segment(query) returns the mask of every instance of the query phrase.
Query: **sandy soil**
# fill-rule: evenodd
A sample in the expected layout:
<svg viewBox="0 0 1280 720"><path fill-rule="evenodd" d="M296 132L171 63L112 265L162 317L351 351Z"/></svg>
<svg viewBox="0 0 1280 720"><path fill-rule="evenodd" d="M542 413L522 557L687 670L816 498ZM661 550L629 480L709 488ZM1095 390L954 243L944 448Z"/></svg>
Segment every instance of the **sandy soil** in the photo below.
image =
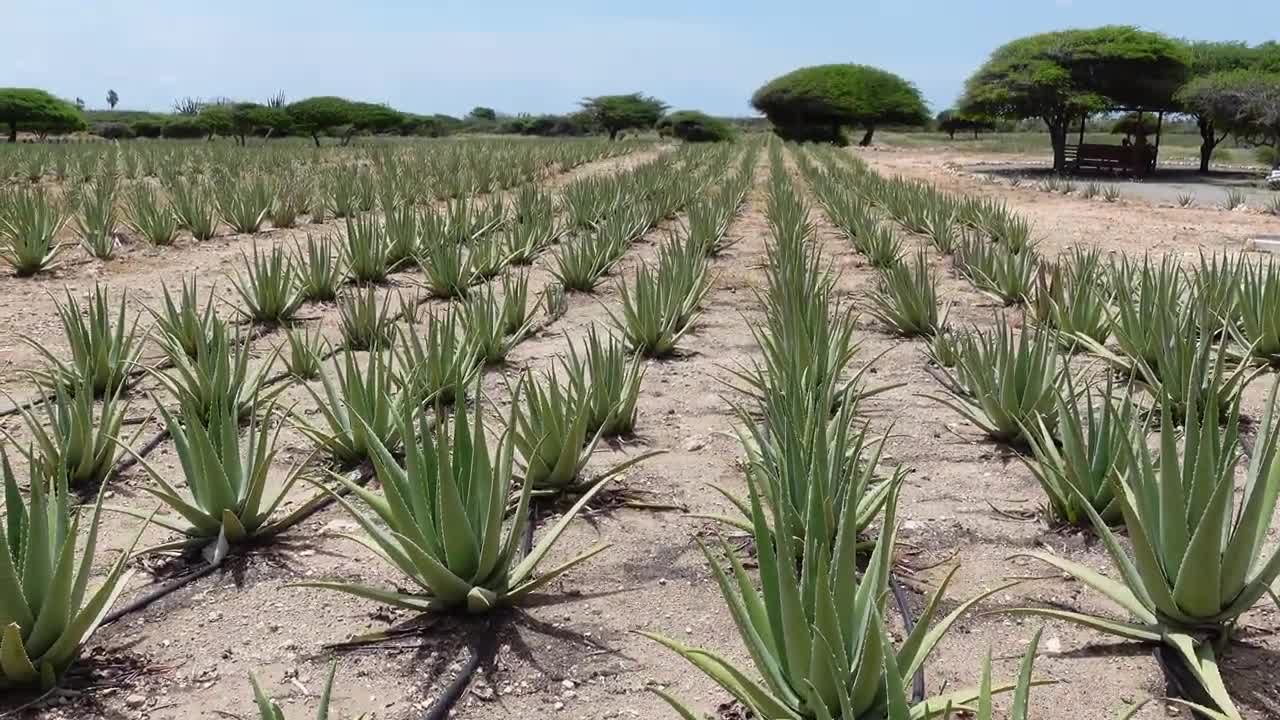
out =
<svg viewBox="0 0 1280 720"><path fill-rule="evenodd" d="M1226 211L1209 204L1207 195L1196 208L1167 207L1167 203L1146 201L1127 192L1119 202L1109 203L1102 200L1046 193L1035 188L1034 183L1026 183L1016 188L982 182L967 166L974 162L975 155L887 148L858 152L881 173L927 180L944 189L989 196L1004 200L1034 222L1045 255L1050 255L1076 244L1095 245L1111 251L1134 255L1176 252L1194 257L1199 251L1240 251L1248 238L1260 235L1280 233L1280 218L1244 209Z"/></svg>
<svg viewBox="0 0 1280 720"><path fill-rule="evenodd" d="M710 485L744 491L725 380L756 351L749 329L762 312L752 289L761 288L768 230L763 213L767 159L761 155L756 188L728 232L741 241L712 264L717 277L704 314L676 359L647 363L636 438L599 450L590 467L597 472L649 448L669 451L634 468L615 482L673 510L603 507L572 526L555 555L564 559L602 540L614 544L607 552L563 578L541 603L493 622L437 618L427 631L374 647L342 651L334 708L342 718L369 712L381 720L419 717L465 660L464 638L496 635L497 653L453 712L457 718L652 718L673 716L646 688L658 685L709 713L729 698L708 680L633 631L654 630L748 661L695 541L716 528L685 513L728 513L732 509ZM254 669L292 718L310 717L329 654L324 645L405 622L409 616L369 601L289 585L303 579L339 578L388 587L399 578L360 547L330 535L353 529L346 515L332 507L293 531L269 551L246 557L95 636L86 666L97 670L99 686L84 697L26 713L30 718L214 719L218 710L253 717L246 674ZM1104 550L1084 538L1013 517L1040 504L1042 491L1016 457L989 443L954 413L923 396L940 389L928 372L922 343L892 337L869 318L862 321L861 363L876 356L873 384L906 384L866 403L875 428L892 429L888 455L912 469L902 499L901 569L923 587L960 565L947 607L1017 576L1042 576L994 596L982 611L1050 601L1090 610L1106 609L1092 594L1034 564L1007 558L1030 548L1048 548L1102 570L1108 566ZM946 171L943 159L913 151L861 153L879 170L929 180L951 190L998 195L1034 220L1046 254L1080 243L1131 253L1239 249L1246 236L1276 222L1244 214L1113 205L992 186ZM1060 683L1033 691L1033 717L1043 720L1110 718L1141 699L1166 693L1151 650L1051 622L1046 628L1037 672ZM997 677L1009 677L1038 623L974 612L946 637L926 670L929 693L977 682L980 656L993 652ZM1229 685L1249 720L1277 717L1280 612L1259 607L1225 665ZM517 347L506 366L487 374L484 389L502 407L507 397L505 381L525 368L550 368L569 341L578 341L593 323L605 324L619 297L608 282L596 297L571 295L567 315ZM243 246L228 242L112 262L112 285L158 298L157 276L195 271L219 277ZM19 331L51 339L57 331L43 289L0 278L0 354L14 364L4 380L35 361L13 340ZM842 272L839 288L858 304L876 276L815 207L820 243ZM1002 309L950 272L947 261L938 260L953 324L991 326ZM149 510L143 475L135 469L116 482L112 503ZM287 429L278 476L310 450L302 435ZM655 255L662 227L633 245L619 272ZM135 523L113 515L107 545L123 547ZM91 286L91 269L44 281L49 288ZM161 473L177 470L171 445L150 457ZM531 289L548 281L545 256L532 270ZM332 332L333 309L320 308L315 323ZM582 168L575 172L612 171L632 158ZM1259 406L1264 381L1249 390L1251 412ZM1148 706L1135 717L1153 720L1167 711ZM285 401L309 402L304 391L292 389ZM913 590L910 601L918 611L925 597ZM554 508L539 515L542 526L554 520ZM148 530L144 544L164 537Z"/></svg>

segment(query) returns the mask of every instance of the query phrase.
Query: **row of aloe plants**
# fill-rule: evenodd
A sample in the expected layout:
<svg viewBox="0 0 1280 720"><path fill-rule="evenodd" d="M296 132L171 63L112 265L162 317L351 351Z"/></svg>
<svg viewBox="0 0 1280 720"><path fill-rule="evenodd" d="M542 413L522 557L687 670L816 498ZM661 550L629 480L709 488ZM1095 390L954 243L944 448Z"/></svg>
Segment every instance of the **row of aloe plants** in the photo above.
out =
<svg viewBox="0 0 1280 720"><path fill-rule="evenodd" d="M105 152L91 176L55 189L39 186L0 191L0 257L19 277L54 271L69 244L58 237L68 225L86 253L103 261L115 256L126 233L153 246L172 245L183 231L199 242L213 237L222 224L235 234L256 234L269 223L272 228L291 228L305 219L313 225L334 218L352 217L377 208L379 196L392 190L400 202L419 207L437 198L460 198L530 183L553 168L563 170L633 150L636 146L567 142L492 146L485 143L454 144L427 152L415 146L382 147L336 165L319 164L302 152L293 160L247 160L238 154L201 164L177 162L156 169L156 179L124 180L130 175L120 169L131 152L118 149Z"/></svg>
<svg viewBox="0 0 1280 720"><path fill-rule="evenodd" d="M901 647L892 645L885 613L896 532L897 489L902 476L901 468L880 479L879 441L867 441L867 427L856 418L857 402L868 393L850 367L855 351L852 316L835 301L834 278L813 241L810 211L792 186L784 168L780 145L772 148L768 211L772 240L769 249L769 287L762 293L767 317L756 334L762 362L738 373L745 401L738 407L747 462L747 499L730 496L744 517L721 519L750 533L755 542L758 579L753 579L740 552L721 540L716 547L730 562L727 571L711 547L702 547L754 666L755 673L717 654L656 633L644 633L699 668L754 716L774 718L841 718L864 720L903 720L973 711L986 720L993 716L992 694L1010 687L993 688L988 657L979 687L912 701L909 682L946 632L982 596L969 600L939 620L937 614L945 582ZM1014 690L1012 718L1026 719L1037 635L1024 660ZM864 573L858 573L860 546L875 519L882 522ZM685 719L699 715L664 691L656 691Z"/></svg>
<svg viewBox="0 0 1280 720"><path fill-rule="evenodd" d="M177 401L176 409L156 403L181 461L186 490L138 457L167 513L145 518L177 533L179 538L150 550L198 549L216 563L235 545L265 541L292 526L318 503L333 495L370 530L370 546L419 585L419 594L390 593L336 583L323 585L422 610L468 609L477 612L518 601L602 548L536 577L533 572L567 525L609 477L645 456L588 480L584 468L601 436L627 432L634 425L641 370L620 342L592 335L563 362L571 386L525 374L516 384L511 412L491 453L484 418L488 405L479 389L479 367L488 360L486 329L501 335L508 348L530 331L532 309L523 275L507 275L500 296L491 290L470 293L461 306L419 321L415 302L403 316L410 328L396 331L371 286L357 292L350 311L340 308L349 348L348 314L378 318L363 366L352 352L334 356L332 374L321 371L321 390L306 386L321 409L319 425L280 409L274 398L285 386L265 387L271 360L250 372L248 343L236 342L210 301L200 305L194 282L165 297L155 328L177 372L155 376ZM74 518L67 503L74 448L105 448L108 456L93 464L100 474L108 473L123 443L118 438L123 378L140 349L136 320L126 322L123 300L113 313L104 290L97 290L87 328L71 296L64 312L70 337L83 336L85 351L48 372L45 378L61 389L74 379L81 387L50 405L50 443L27 450L33 506L47 493L65 514L55 538L38 540L59 556L75 554L74 534L61 527ZM95 621L57 639L56 655L44 642L45 627L26 594L4 596L12 651L28 661L3 677L4 686L50 685L58 680L124 583L124 558L84 612ZM325 489L287 515L277 511L297 483L308 480L303 462L290 469L283 483L268 488L267 475L276 457L282 418L287 415L339 465L370 459L384 490L378 496L333 471L339 490ZM15 588L46 582L37 563L28 562L29 513L6 460L5 469L13 577L24 578ZM573 509L525 556L517 546L534 492L580 494ZM279 279L287 263L257 256L238 285L249 306L291 283ZM311 337L290 333L290 365L315 371L324 367ZM389 521L396 535L367 522L348 491ZM111 392L100 421L76 410ZM93 563L94 542L84 550L83 569ZM80 613L83 592L64 599ZM35 434L44 428L33 413L25 414ZM466 551L454 545L461 533L471 538ZM106 379L96 394L90 382L101 373ZM73 416L74 433L57 423ZM472 410L462 400L471 386ZM100 503L90 514L97 528ZM503 533L503 517L516 518Z"/></svg>
<svg viewBox="0 0 1280 720"><path fill-rule="evenodd" d="M1057 609L1025 608L1015 611L1078 623L1125 639L1165 644L1199 685L1197 710L1216 718L1240 718L1218 670L1216 655L1228 648L1242 615L1268 596L1280 606L1280 551L1265 549L1280 490L1280 465L1276 465L1275 385L1267 398L1265 414L1240 488L1236 470L1245 457L1240 436L1242 389L1258 374L1249 363L1270 363L1264 319L1280 313L1280 307L1262 303L1277 272L1270 263L1253 264L1226 256L1201 259L1197 273L1168 260L1105 264L1097 251L1073 250L1049 269L1040 270L1027 309L1028 326L1015 334L1002 317L991 332L948 333L943 324L922 321L937 304L936 280L922 251L907 282L885 281L892 289L876 314L901 334L931 336L930 358L942 369L947 396L938 400L960 412L994 440L1021 444L1032 452L1022 458L1046 492L1050 519L1090 527L1103 539L1120 580L1109 579L1076 562L1044 552L1031 555L1075 577L1118 606L1120 618ZM1102 387L1077 387L1060 352L1085 349L1106 360L1113 372ZM1127 530L1129 550L1118 541L1117 527ZM1155 454L1147 435L1157 427ZM1129 385L1122 393L1112 378Z"/></svg>

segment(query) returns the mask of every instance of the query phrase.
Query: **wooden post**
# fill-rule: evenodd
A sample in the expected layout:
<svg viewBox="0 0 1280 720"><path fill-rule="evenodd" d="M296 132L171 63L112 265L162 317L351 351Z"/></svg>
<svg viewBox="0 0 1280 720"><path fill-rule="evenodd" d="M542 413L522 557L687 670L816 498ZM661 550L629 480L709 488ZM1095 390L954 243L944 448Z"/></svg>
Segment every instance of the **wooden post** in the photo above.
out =
<svg viewBox="0 0 1280 720"><path fill-rule="evenodd" d="M1152 153L1150 171L1153 172L1157 164L1159 152L1162 130L1162 125L1164 110L1160 110L1157 116L1157 127L1155 143Z"/></svg>

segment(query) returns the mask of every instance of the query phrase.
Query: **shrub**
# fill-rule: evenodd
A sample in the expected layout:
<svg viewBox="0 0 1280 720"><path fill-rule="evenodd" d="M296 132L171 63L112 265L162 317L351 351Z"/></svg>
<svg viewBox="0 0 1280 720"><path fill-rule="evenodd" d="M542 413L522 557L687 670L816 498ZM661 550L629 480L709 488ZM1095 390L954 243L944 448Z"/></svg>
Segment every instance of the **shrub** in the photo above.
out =
<svg viewBox="0 0 1280 720"><path fill-rule="evenodd" d="M688 142L716 142L732 140L734 134L732 128L727 122L698 111L686 110L670 113L657 123L657 128L660 135L673 137Z"/></svg>
<svg viewBox="0 0 1280 720"><path fill-rule="evenodd" d="M128 123L132 133L138 137L149 138L157 138L161 137L164 127L164 122L157 118L141 118Z"/></svg>
<svg viewBox="0 0 1280 720"><path fill-rule="evenodd" d="M845 126L861 126L867 130L860 144L869 146L875 127L883 124L924 125L929 119L925 103L917 88L899 76L871 66L851 64L833 64L801 68L771 81L759 89L752 97L751 104L770 119L779 135L789 139L808 139L840 142Z"/></svg>
<svg viewBox="0 0 1280 720"><path fill-rule="evenodd" d="M162 137L170 139L200 139L205 137L209 134L209 130L204 120L197 117L184 116L171 119L162 128Z"/></svg>
<svg viewBox="0 0 1280 720"><path fill-rule="evenodd" d="M91 126L91 132L95 135L110 140L133 139L137 132L129 125L123 123L109 122L96 123Z"/></svg>

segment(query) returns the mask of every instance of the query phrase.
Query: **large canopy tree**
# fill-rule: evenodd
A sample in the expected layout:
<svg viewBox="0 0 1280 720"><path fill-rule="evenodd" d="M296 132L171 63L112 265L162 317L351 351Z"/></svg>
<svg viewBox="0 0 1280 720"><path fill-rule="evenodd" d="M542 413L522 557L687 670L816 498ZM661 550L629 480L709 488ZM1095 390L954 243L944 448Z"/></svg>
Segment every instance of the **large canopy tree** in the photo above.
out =
<svg viewBox="0 0 1280 720"><path fill-rule="evenodd" d="M1186 81L1192 59L1184 44L1160 34L1125 26L1106 26L1098 28L1044 33L1017 39L997 49L985 64L968 79L961 108L964 112L1019 119L1039 118L1047 125L1053 149L1055 170L1064 170L1067 128L1072 118L1116 108L1175 109L1174 93Z"/></svg>
<svg viewBox="0 0 1280 720"><path fill-rule="evenodd" d="M887 124L924 125L929 119L927 107L917 88L913 84L890 72L866 65L848 64L834 64L800 68L770 81L755 92L750 103L768 118L777 133L787 138L821 140L844 144L843 127L854 126L866 129L860 145L870 145L876 127Z"/></svg>
<svg viewBox="0 0 1280 720"><path fill-rule="evenodd" d="M311 136L316 147L320 147L320 135L336 127L354 124L358 110L357 104L344 98L329 96L318 96L297 101L286 106L285 111L292 124L298 131Z"/></svg>
<svg viewBox="0 0 1280 720"><path fill-rule="evenodd" d="M71 103L60 99L42 90L29 88L0 88L0 125L8 127L8 142L13 143L17 141L17 134L20 129L45 134L52 132L69 132L87 127L82 113Z"/></svg>
<svg viewBox="0 0 1280 720"><path fill-rule="evenodd" d="M668 106L660 100L637 93L622 95L597 96L584 99L581 104L585 111L589 113L596 124L608 132L610 141L615 139L620 131L633 128L646 129L653 128L666 110Z"/></svg>
<svg viewBox="0 0 1280 720"><path fill-rule="evenodd" d="M1280 72L1265 72L1254 69L1236 69L1195 78L1179 92L1179 97L1186 106L1193 109L1213 127L1220 128L1224 134L1232 134L1247 144L1280 149Z"/></svg>

